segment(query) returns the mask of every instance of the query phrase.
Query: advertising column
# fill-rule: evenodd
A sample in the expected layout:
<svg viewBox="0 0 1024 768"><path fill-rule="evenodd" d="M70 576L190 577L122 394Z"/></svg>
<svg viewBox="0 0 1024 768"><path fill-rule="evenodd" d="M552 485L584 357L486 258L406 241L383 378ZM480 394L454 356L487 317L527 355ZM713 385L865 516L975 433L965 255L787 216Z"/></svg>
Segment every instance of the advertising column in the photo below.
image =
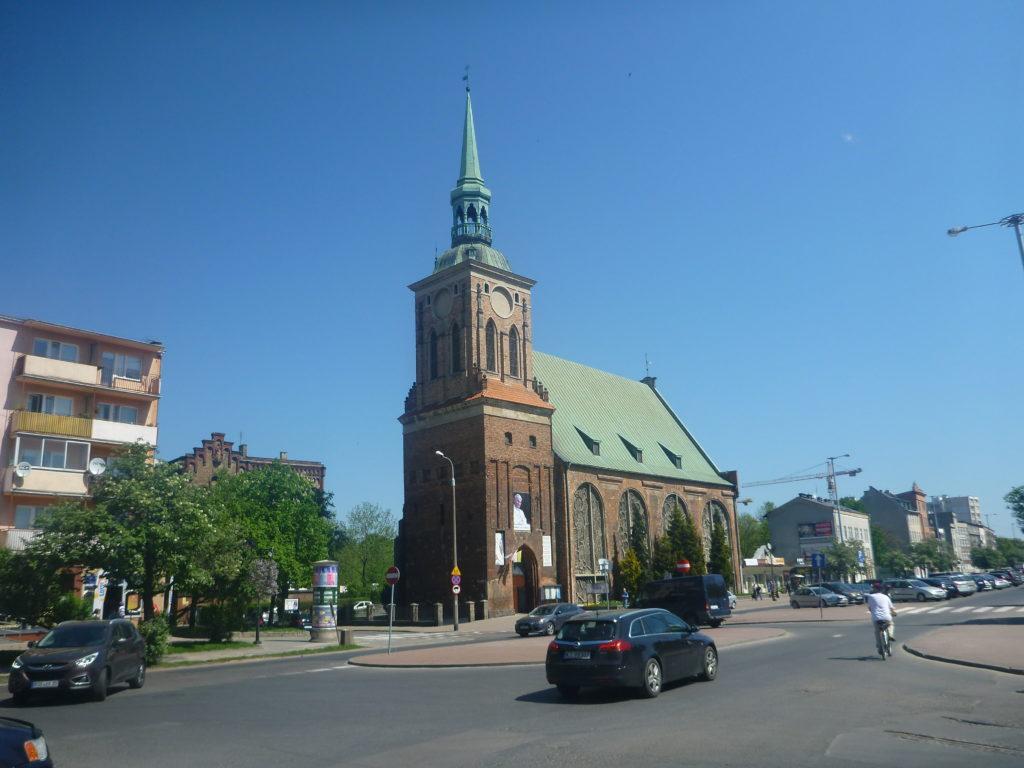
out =
<svg viewBox="0 0 1024 768"><path fill-rule="evenodd" d="M312 580L313 594L311 642L338 643L336 628L338 589L338 562L325 560L313 563L313 576Z"/></svg>

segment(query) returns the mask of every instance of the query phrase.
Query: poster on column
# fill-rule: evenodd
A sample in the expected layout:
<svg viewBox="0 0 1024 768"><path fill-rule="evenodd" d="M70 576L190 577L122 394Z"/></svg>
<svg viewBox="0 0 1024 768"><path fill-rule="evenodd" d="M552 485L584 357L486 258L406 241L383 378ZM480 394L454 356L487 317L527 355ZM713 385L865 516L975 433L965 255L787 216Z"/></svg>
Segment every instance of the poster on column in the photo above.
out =
<svg viewBox="0 0 1024 768"><path fill-rule="evenodd" d="M531 498L529 493L514 492L512 500L513 506L513 526L516 531L531 531Z"/></svg>
<svg viewBox="0 0 1024 768"><path fill-rule="evenodd" d="M505 564L505 535L503 531L498 531L494 533L495 565L502 566Z"/></svg>

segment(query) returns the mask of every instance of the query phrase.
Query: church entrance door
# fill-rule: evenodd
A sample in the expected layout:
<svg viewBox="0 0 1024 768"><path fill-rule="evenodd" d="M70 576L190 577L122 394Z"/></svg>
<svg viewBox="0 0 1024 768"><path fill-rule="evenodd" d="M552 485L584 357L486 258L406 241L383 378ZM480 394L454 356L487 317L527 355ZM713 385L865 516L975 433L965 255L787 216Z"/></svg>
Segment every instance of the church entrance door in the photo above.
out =
<svg viewBox="0 0 1024 768"><path fill-rule="evenodd" d="M537 562L532 550L527 547L522 547L513 562L512 573L513 606L516 613L528 613L536 606L538 593Z"/></svg>

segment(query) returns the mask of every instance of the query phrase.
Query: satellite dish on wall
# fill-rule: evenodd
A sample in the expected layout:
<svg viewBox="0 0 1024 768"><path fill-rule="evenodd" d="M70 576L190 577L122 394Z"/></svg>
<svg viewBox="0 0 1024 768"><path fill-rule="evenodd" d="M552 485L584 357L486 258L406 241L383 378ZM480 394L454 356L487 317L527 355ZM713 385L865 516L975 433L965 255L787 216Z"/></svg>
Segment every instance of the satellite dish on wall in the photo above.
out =
<svg viewBox="0 0 1024 768"><path fill-rule="evenodd" d="M106 463L104 459L98 457L91 460L88 466L89 473L94 476L98 476L104 473L106 469Z"/></svg>
<svg viewBox="0 0 1024 768"><path fill-rule="evenodd" d="M18 478L24 478L28 476L31 472L31 466L28 462L22 461L16 465L14 473Z"/></svg>

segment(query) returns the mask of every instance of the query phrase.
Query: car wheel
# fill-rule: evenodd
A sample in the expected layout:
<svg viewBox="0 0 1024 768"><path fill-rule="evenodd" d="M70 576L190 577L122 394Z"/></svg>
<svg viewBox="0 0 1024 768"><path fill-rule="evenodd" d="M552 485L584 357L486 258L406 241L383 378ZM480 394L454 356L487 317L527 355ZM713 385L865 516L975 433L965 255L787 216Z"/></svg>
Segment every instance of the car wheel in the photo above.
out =
<svg viewBox="0 0 1024 768"><path fill-rule="evenodd" d="M799 603L797 601L793 600L790 603L791 607L795 609L799 609L800 607Z"/></svg>
<svg viewBox="0 0 1024 768"><path fill-rule="evenodd" d="M137 672L128 682L129 688L136 689L142 688L145 682L145 676L146 672L144 660L141 660Z"/></svg>
<svg viewBox="0 0 1024 768"><path fill-rule="evenodd" d="M15 706L25 706L29 704L29 695L27 691L20 691L12 694L12 699Z"/></svg>
<svg viewBox="0 0 1024 768"><path fill-rule="evenodd" d="M706 681L712 681L716 679L718 670L718 659L716 650L710 646L705 649L701 678Z"/></svg>
<svg viewBox="0 0 1024 768"><path fill-rule="evenodd" d="M517 633L520 637L524 638L528 636L528 632L522 631L518 631Z"/></svg>
<svg viewBox="0 0 1024 768"><path fill-rule="evenodd" d="M662 685L662 669L660 664L657 659L652 658L648 660L644 666L642 689L643 697L650 698L654 698L660 693Z"/></svg>
<svg viewBox="0 0 1024 768"><path fill-rule="evenodd" d="M98 702L102 702L106 699L110 681L110 673L108 669L104 669L95 682L92 689L93 699Z"/></svg>
<svg viewBox="0 0 1024 768"><path fill-rule="evenodd" d="M721 626L723 622L721 619L714 619L716 620L711 620L710 619L709 624L711 628L717 628Z"/></svg>
<svg viewBox="0 0 1024 768"><path fill-rule="evenodd" d="M562 697L568 700L573 700L577 698L579 694L580 688L579 686L567 685L558 685L557 690Z"/></svg>
<svg viewBox="0 0 1024 768"><path fill-rule="evenodd" d="M916 600L919 602L923 602L927 599L926 598L925 594L921 592L918 592L916 596Z"/></svg>
<svg viewBox="0 0 1024 768"><path fill-rule="evenodd" d="M553 623L549 623L545 629L545 634L550 636L555 634L555 628Z"/></svg>

